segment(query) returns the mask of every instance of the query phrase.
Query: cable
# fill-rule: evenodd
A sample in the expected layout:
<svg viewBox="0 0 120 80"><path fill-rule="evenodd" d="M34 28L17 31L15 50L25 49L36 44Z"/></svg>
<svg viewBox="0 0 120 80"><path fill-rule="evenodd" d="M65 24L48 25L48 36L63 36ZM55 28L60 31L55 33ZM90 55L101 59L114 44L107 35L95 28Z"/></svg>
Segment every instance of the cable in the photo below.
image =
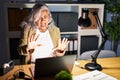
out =
<svg viewBox="0 0 120 80"><path fill-rule="evenodd" d="M12 80L16 80L18 78L25 80L32 80L32 77L28 75L23 72L23 69L18 69L20 70L16 70L13 75L14 79Z"/></svg>

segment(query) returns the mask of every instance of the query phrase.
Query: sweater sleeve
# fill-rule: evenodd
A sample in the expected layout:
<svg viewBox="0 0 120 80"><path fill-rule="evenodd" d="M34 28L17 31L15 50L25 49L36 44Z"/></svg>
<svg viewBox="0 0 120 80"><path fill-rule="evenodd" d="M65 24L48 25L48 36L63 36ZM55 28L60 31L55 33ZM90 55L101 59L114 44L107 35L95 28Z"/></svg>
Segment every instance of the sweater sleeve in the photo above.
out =
<svg viewBox="0 0 120 80"><path fill-rule="evenodd" d="M24 27L22 32L21 35L20 42L18 47L18 51L20 55L28 55L28 53L26 49L27 45L27 41L29 36L31 27L27 25L27 26Z"/></svg>

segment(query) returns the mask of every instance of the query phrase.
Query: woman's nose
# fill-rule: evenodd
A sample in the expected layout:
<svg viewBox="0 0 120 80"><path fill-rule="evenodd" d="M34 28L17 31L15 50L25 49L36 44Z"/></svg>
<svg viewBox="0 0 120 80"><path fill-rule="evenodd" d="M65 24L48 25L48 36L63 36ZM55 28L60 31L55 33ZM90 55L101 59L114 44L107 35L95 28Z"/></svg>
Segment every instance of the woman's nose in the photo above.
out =
<svg viewBox="0 0 120 80"><path fill-rule="evenodd" d="M41 21L45 21L45 18L41 18Z"/></svg>
<svg viewBox="0 0 120 80"><path fill-rule="evenodd" d="M41 21L45 20L43 19L45 18L41 18Z"/></svg>

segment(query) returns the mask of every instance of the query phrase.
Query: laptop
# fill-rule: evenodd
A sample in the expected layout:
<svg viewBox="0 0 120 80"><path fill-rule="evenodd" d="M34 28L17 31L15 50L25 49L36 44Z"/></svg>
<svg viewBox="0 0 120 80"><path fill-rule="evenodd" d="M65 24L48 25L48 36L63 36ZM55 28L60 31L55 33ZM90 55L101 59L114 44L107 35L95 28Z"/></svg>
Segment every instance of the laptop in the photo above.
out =
<svg viewBox="0 0 120 80"><path fill-rule="evenodd" d="M35 64L35 66L30 68L31 71L34 78L35 79L37 79L41 77L51 77L52 76L53 77L62 70L64 70L68 72L71 72L74 65L75 59L76 59L76 55L67 55L63 56L57 57L44 58L40 58L36 59Z"/></svg>

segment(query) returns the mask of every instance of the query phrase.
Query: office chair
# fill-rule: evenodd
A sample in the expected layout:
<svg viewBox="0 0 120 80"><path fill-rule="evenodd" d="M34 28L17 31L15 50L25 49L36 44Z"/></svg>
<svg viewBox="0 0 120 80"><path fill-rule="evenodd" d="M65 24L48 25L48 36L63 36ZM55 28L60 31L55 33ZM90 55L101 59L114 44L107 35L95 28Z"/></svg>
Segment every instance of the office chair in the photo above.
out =
<svg viewBox="0 0 120 80"><path fill-rule="evenodd" d="M108 50L101 50L100 55L99 53L98 58L105 58L112 57L116 57L116 53L114 51ZM81 54L79 58L80 59L82 60L91 59L91 55L94 54L95 50L89 50L91 51L86 51Z"/></svg>

